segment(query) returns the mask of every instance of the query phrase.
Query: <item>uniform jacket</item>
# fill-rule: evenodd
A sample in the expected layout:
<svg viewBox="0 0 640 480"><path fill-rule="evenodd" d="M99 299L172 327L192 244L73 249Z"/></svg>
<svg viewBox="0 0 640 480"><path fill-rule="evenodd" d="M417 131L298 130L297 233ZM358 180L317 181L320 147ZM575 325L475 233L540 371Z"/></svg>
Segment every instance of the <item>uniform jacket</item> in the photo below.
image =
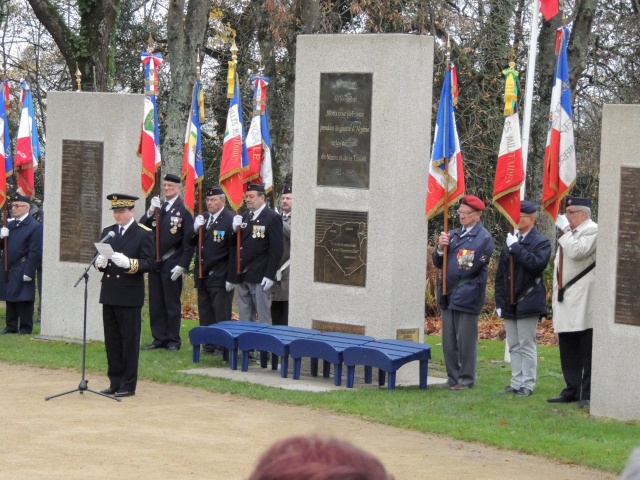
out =
<svg viewBox="0 0 640 480"><path fill-rule="evenodd" d="M569 288L565 290L563 302L557 302L557 295L558 284L557 280L559 256L557 251L554 266L553 289L553 318L554 332L559 333L581 331L593 328L593 313L597 299L593 292L596 276L595 268ZM588 219L571 232L565 233L558 241L563 250L563 286L596 260L597 223Z"/></svg>
<svg viewBox="0 0 640 480"><path fill-rule="evenodd" d="M170 272L176 265L179 265L187 270L189 269L193 255L195 247L189 244L193 235L193 217L185 207L181 197L178 196L169 210L161 212L160 238L160 256L162 258L173 249L174 251L170 257L161 261L161 272L166 273ZM156 221L155 216L149 217L146 212L140 220L140 222L153 230L154 240L155 243L155 235Z"/></svg>
<svg viewBox="0 0 640 480"><path fill-rule="evenodd" d="M101 235L101 239L112 231L117 235L109 241L115 253L119 252L129 257L132 262L132 268L128 270L117 266L109 259L106 267L99 270L104 273L101 282L100 303L118 306L143 307L145 295L145 288L144 273L153 269L155 265L155 239L150 229L134 221L127 229L121 239L118 235L118 224L113 225L104 229ZM134 260L137 260L137 271L136 269Z"/></svg>
<svg viewBox="0 0 640 480"><path fill-rule="evenodd" d="M289 276L290 268L288 267L281 271L281 281L275 283L272 288L273 294L272 301L289 301ZM291 237L291 213L285 218L283 218L283 253L278 268L280 269L284 263L290 259Z"/></svg>
<svg viewBox="0 0 640 480"><path fill-rule="evenodd" d="M281 260L283 249L283 225L281 216L266 206L255 220L249 221L248 211L243 217L243 222L247 226L241 230L241 276L237 279L235 267L229 270L229 281L233 283L245 282L250 283L260 283L264 276L275 281L275 275ZM232 248L232 264L236 265L236 250ZM237 232L233 232L232 242L235 246Z"/></svg>
<svg viewBox="0 0 640 480"><path fill-rule="evenodd" d="M549 239L533 227L525 236L522 242L516 242L510 247L505 246L502 251L497 270L495 284L495 297L497 307L501 309L501 317L507 319L514 319L547 314L546 290L542 276L545 269L549 262L551 253L551 244ZM511 305L510 282L510 255L514 260L514 287L516 306Z"/></svg>
<svg viewBox="0 0 640 480"><path fill-rule="evenodd" d="M438 287L438 297L441 308L459 311L479 315L484 304L488 272L488 264L494 249L494 241L488 232L479 221L464 237L460 237L462 227L450 231L450 242L448 250L447 277L447 300L442 295L442 282L440 281ZM444 261L442 256L435 250L432 257L435 266L442 270Z"/></svg>
<svg viewBox="0 0 640 480"><path fill-rule="evenodd" d="M8 239L8 262L9 272L3 297L6 301L15 302L27 302L35 300L35 288L36 270L41 267L43 247L42 224L29 215L24 220L18 223L13 219L9 220L7 227L10 232ZM32 282L26 282L22 279L24 275L31 277ZM4 248L4 240L0 240L0 248Z"/></svg>
<svg viewBox="0 0 640 480"><path fill-rule="evenodd" d="M235 244L231 240L233 233L232 223L234 215L230 210L223 208L216 219L211 225L207 227L211 215L208 211L203 214L205 220L205 224L202 228L203 235L202 244L202 255L198 252L197 248L199 235L198 231L194 231L191 242L191 246L196 246L196 259L194 275L195 283L195 288L202 288L203 284L199 277L199 270L198 266L202 257L202 265L204 284L208 287L224 287L227 279L230 266L230 258L231 250L235 248Z"/></svg>

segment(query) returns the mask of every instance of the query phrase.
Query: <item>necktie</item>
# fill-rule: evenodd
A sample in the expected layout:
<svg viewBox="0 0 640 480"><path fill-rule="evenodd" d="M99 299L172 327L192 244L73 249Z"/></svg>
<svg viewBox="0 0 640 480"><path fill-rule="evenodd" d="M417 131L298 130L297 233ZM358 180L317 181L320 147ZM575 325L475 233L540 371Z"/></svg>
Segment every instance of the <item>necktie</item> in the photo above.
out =
<svg viewBox="0 0 640 480"><path fill-rule="evenodd" d="M162 206L162 211L164 212L168 210L169 203L166 201L165 201Z"/></svg>
<svg viewBox="0 0 640 480"><path fill-rule="evenodd" d="M253 221L254 215L253 211L252 213L251 211L249 215L249 220L250 222Z"/></svg>
<svg viewBox="0 0 640 480"><path fill-rule="evenodd" d="M122 239L122 237L124 233L124 229L121 225L119 228L119 235Z"/></svg>
<svg viewBox="0 0 640 480"><path fill-rule="evenodd" d="M18 227L21 223L21 221L20 220L16 220L15 225L15 227Z"/></svg>
<svg viewBox="0 0 640 480"><path fill-rule="evenodd" d="M461 232L461 236L462 236L466 235L467 231L466 227L465 229L464 227Z"/></svg>
<svg viewBox="0 0 640 480"><path fill-rule="evenodd" d="M213 223L213 216L210 215L207 222L206 229L209 229Z"/></svg>

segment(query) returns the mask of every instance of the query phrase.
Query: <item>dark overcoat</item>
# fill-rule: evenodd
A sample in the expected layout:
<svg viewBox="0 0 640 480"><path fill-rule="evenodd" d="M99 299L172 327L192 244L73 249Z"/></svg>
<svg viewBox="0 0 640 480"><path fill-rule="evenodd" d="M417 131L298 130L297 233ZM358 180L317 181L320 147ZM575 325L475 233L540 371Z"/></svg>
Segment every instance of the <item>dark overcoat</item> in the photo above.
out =
<svg viewBox="0 0 640 480"><path fill-rule="evenodd" d="M203 213L205 223L202 228L202 255L196 247L196 259L194 275L196 288L201 288L203 283L199 276L199 270L198 266L202 256L202 267L204 283L207 287L224 287L229 274L231 250L237 247L232 241L233 231L232 225L234 214L224 207L213 223L207 226L211 214L207 212ZM198 231L194 231L190 245L197 247L199 235Z"/></svg>
<svg viewBox="0 0 640 480"><path fill-rule="evenodd" d="M29 215L23 221L17 222L11 218L7 225L10 233L7 240L8 246L8 275L6 283L3 278L4 288L0 287L0 299L12 302L35 302L36 278L36 270L41 267L43 250L43 231L42 224ZM23 275L29 276L33 280L25 283ZM0 248L4 248L4 240L0 240Z"/></svg>

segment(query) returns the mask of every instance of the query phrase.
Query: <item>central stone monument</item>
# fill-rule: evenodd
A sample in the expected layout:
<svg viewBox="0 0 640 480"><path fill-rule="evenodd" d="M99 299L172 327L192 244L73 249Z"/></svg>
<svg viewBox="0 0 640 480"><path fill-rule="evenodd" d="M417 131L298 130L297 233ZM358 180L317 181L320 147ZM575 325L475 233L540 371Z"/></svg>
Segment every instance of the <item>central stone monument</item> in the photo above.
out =
<svg viewBox="0 0 640 480"><path fill-rule="evenodd" d="M370 335L379 339L388 338L423 342L426 273L427 229L424 212L431 136L433 38L413 35L386 34L382 35L327 35L298 37L296 72L294 150L293 162L295 194L291 248L290 325ZM417 365L409 364L398 371L398 382L417 383Z"/></svg>

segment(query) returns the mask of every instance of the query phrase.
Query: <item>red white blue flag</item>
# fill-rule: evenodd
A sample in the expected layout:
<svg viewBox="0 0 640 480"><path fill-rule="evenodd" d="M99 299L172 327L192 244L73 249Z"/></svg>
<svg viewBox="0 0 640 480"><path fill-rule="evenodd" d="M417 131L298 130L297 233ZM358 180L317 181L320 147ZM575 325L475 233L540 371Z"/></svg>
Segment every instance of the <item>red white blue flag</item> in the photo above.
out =
<svg viewBox="0 0 640 480"><path fill-rule="evenodd" d="M1 87L0 98L0 208L4 206L6 200L7 188L7 177L11 175L13 169L11 151L10 153L11 143L9 133L9 128L7 114L9 110L9 104L10 100L8 80L4 80Z"/></svg>
<svg viewBox="0 0 640 480"><path fill-rule="evenodd" d="M160 141L159 126L156 99L156 95L158 90L158 78L157 71L163 60L162 55L149 52L142 52L141 59L145 67L145 93L144 112L140 143L138 153L141 157L142 161L142 169L141 178L142 188L146 196L151 193L155 184L155 177L157 169L161 166Z"/></svg>
<svg viewBox="0 0 640 480"><path fill-rule="evenodd" d="M244 172L248 169L249 161L245 141L245 134L243 126L242 105L238 78L235 69L235 62L231 61L229 65L228 84L228 97L230 101L223 143L219 182L233 210L238 211L242 205L245 191Z"/></svg>
<svg viewBox="0 0 640 480"><path fill-rule="evenodd" d="M455 66L452 62L450 68L447 69L441 93L434 135L433 149L429 166L428 188L426 200L426 216L429 220L439 213L443 212L446 196L448 205L456 202L464 195L465 185L462 157L455 119L454 106L454 92L457 98L458 87L457 87Z"/></svg>
<svg viewBox="0 0 640 480"><path fill-rule="evenodd" d="M554 85L552 91L547 139L544 162L542 203L545 210L553 220L557 217L562 199L567 196L576 181L576 163L572 109L567 50L569 35L569 27L557 28L556 61L554 79Z"/></svg>
<svg viewBox="0 0 640 480"><path fill-rule="evenodd" d="M14 166L16 173L19 187L24 191L25 195L30 196L34 195L34 170L37 166L41 154L34 111L32 93L26 80L21 79L22 91L22 109L16 145L16 150Z"/></svg>
<svg viewBox="0 0 640 480"><path fill-rule="evenodd" d="M273 189L273 178L271 152L271 144L268 123L267 92L267 86L270 80L266 77L253 77L251 80L254 86L253 109L253 114L252 121L247 136L246 144L249 161L249 167L245 174L245 181L247 182L256 180L264 185L267 193Z"/></svg>
<svg viewBox="0 0 640 480"><path fill-rule="evenodd" d="M201 130L201 125L204 120L204 99L200 79L194 85L189 119L188 119L185 137L183 162L182 169L182 178L185 183L184 200L185 206L193 216L195 208L195 188L196 184L202 181L204 174L202 155Z"/></svg>

